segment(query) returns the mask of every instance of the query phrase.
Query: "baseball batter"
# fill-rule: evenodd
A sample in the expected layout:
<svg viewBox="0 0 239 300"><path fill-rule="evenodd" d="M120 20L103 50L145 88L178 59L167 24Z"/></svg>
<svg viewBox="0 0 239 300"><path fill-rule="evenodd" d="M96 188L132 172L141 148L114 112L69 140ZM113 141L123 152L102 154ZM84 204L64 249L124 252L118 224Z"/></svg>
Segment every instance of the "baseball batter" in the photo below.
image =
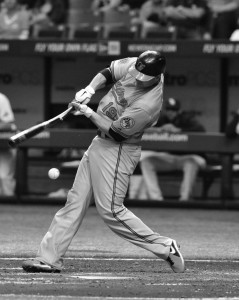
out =
<svg viewBox="0 0 239 300"><path fill-rule="evenodd" d="M69 105L74 107L77 114L83 114L91 120L98 128L98 133L85 153L79 165L72 188L68 193L66 205L60 210L56 214L48 231L41 242L36 259L25 261L22 268L28 272L60 272L63 267L63 257L80 226L93 197L99 214L112 231L128 241L151 252L168 263L174 272L184 272L185 268L184 261L175 240L161 235L153 231L123 205L127 191L130 177L139 161L141 152L140 141L145 129L154 125L158 121L163 99L163 86L166 63L165 57L155 51L146 51L138 57L128 58L112 61L110 66L97 74L86 88L76 93L75 98ZM96 113L86 105L97 90L113 82L112 87L100 102Z"/></svg>

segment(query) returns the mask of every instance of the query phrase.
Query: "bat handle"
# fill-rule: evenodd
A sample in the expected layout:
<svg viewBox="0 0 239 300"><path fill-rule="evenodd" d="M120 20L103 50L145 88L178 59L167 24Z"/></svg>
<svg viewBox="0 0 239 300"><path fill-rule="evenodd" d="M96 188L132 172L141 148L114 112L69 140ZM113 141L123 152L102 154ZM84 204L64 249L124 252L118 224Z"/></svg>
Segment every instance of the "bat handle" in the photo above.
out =
<svg viewBox="0 0 239 300"><path fill-rule="evenodd" d="M54 125L54 122L57 121L62 121L71 113L74 108L75 107L69 107L69 108L60 114L51 119L44 122L41 124L47 127L49 125Z"/></svg>
<svg viewBox="0 0 239 300"><path fill-rule="evenodd" d="M63 121L67 115L68 116L74 109L74 107L72 106L70 107L66 110L60 115L60 119Z"/></svg>

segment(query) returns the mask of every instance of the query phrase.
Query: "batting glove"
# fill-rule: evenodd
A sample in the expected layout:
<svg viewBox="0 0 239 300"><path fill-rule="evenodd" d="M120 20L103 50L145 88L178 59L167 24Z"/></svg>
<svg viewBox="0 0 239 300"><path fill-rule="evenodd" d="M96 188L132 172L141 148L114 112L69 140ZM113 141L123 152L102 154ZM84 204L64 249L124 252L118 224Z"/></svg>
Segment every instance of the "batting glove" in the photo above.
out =
<svg viewBox="0 0 239 300"><path fill-rule="evenodd" d="M75 111L74 115L82 115L82 114L86 116L88 118L90 118L93 112L93 110L86 105L85 104L81 104L77 101L73 100L75 101L72 101L69 105L69 107L74 107Z"/></svg>
<svg viewBox="0 0 239 300"><path fill-rule="evenodd" d="M84 89L82 89L75 94L75 101L76 99L79 103L83 104L87 104L90 101L91 97L95 94L95 90L90 86L88 86Z"/></svg>

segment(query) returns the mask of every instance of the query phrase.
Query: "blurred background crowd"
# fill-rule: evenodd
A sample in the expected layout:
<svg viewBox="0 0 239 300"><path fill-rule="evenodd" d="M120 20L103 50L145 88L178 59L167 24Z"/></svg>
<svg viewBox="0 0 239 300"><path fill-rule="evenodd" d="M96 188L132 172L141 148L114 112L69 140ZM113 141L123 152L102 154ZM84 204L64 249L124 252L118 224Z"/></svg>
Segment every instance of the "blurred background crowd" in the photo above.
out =
<svg viewBox="0 0 239 300"><path fill-rule="evenodd" d="M147 38L166 39L186 39L199 40L222 39L238 40L238 32L239 0L95 0L91 1L87 0L1 0L0 21L0 37L3 39L20 39L49 37L73 39L76 38L116 38L130 38L143 39Z"/></svg>
<svg viewBox="0 0 239 300"><path fill-rule="evenodd" d="M221 41L239 41L239 0L47 0L0 0L0 39L5 40L49 39L78 40L87 41L101 39L127 39L145 42L166 40ZM187 58L172 58L167 62L167 72L165 76L165 85L171 89L165 89L166 112L165 124L157 124L157 130L163 130L171 133L189 131L226 132L227 114L236 109L238 117L238 90L239 80L237 59L231 60L227 71L226 65L207 58L190 57L190 64L186 63ZM53 58L50 64L46 65L48 81L42 79L44 71L36 57L2 58L1 65L2 84L0 97L0 131L6 131L6 123L16 131L15 122L18 129L29 127L33 122L40 122L54 116L64 110L68 97L90 80L91 74L105 66L105 62L83 55L70 60ZM177 192L181 201L187 201L193 198L194 182L207 166L221 167L220 158L210 155L200 156L196 153L182 155L167 153L150 153L153 155L142 156L140 181L132 184L129 193L132 198L140 198L140 193L149 198L161 201L167 196L157 183L156 175L164 169L181 171L181 185ZM14 173L16 153L4 151L0 155L0 194L13 195L15 191ZM76 163L82 156L82 149L66 148L52 153L60 160ZM85 119L72 117L61 127L74 128L92 128L92 123ZM233 124L230 136L238 136L238 119ZM61 187L60 195L66 196L67 189ZM94 108L102 94L100 94L91 105ZM53 191L50 196L59 196L59 191ZM238 155L234 155L234 161L238 167ZM195 120L198 114L200 118L202 126ZM175 107L166 101L173 101L177 104ZM1 117L7 114L11 117L7 120ZM50 151L42 154L48 156L52 159ZM226 80L224 74L228 73L231 77ZM230 85L230 93L224 88ZM224 97L228 103L228 110L224 101ZM19 95L23 95L20 105ZM144 176L145 186L141 183ZM13 112L9 106L13 103ZM10 188L4 191L2 186ZM184 109L181 110L181 99ZM16 113L15 119L12 112Z"/></svg>

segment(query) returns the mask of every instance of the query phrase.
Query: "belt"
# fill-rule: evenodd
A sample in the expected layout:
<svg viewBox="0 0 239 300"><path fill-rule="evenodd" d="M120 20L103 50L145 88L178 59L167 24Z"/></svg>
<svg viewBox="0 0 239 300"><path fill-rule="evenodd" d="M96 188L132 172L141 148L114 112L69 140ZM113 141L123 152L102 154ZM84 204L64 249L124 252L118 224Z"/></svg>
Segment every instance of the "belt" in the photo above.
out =
<svg viewBox="0 0 239 300"><path fill-rule="evenodd" d="M100 130L98 128L97 133L97 135L102 138L106 139L110 139L110 137L108 136Z"/></svg>

